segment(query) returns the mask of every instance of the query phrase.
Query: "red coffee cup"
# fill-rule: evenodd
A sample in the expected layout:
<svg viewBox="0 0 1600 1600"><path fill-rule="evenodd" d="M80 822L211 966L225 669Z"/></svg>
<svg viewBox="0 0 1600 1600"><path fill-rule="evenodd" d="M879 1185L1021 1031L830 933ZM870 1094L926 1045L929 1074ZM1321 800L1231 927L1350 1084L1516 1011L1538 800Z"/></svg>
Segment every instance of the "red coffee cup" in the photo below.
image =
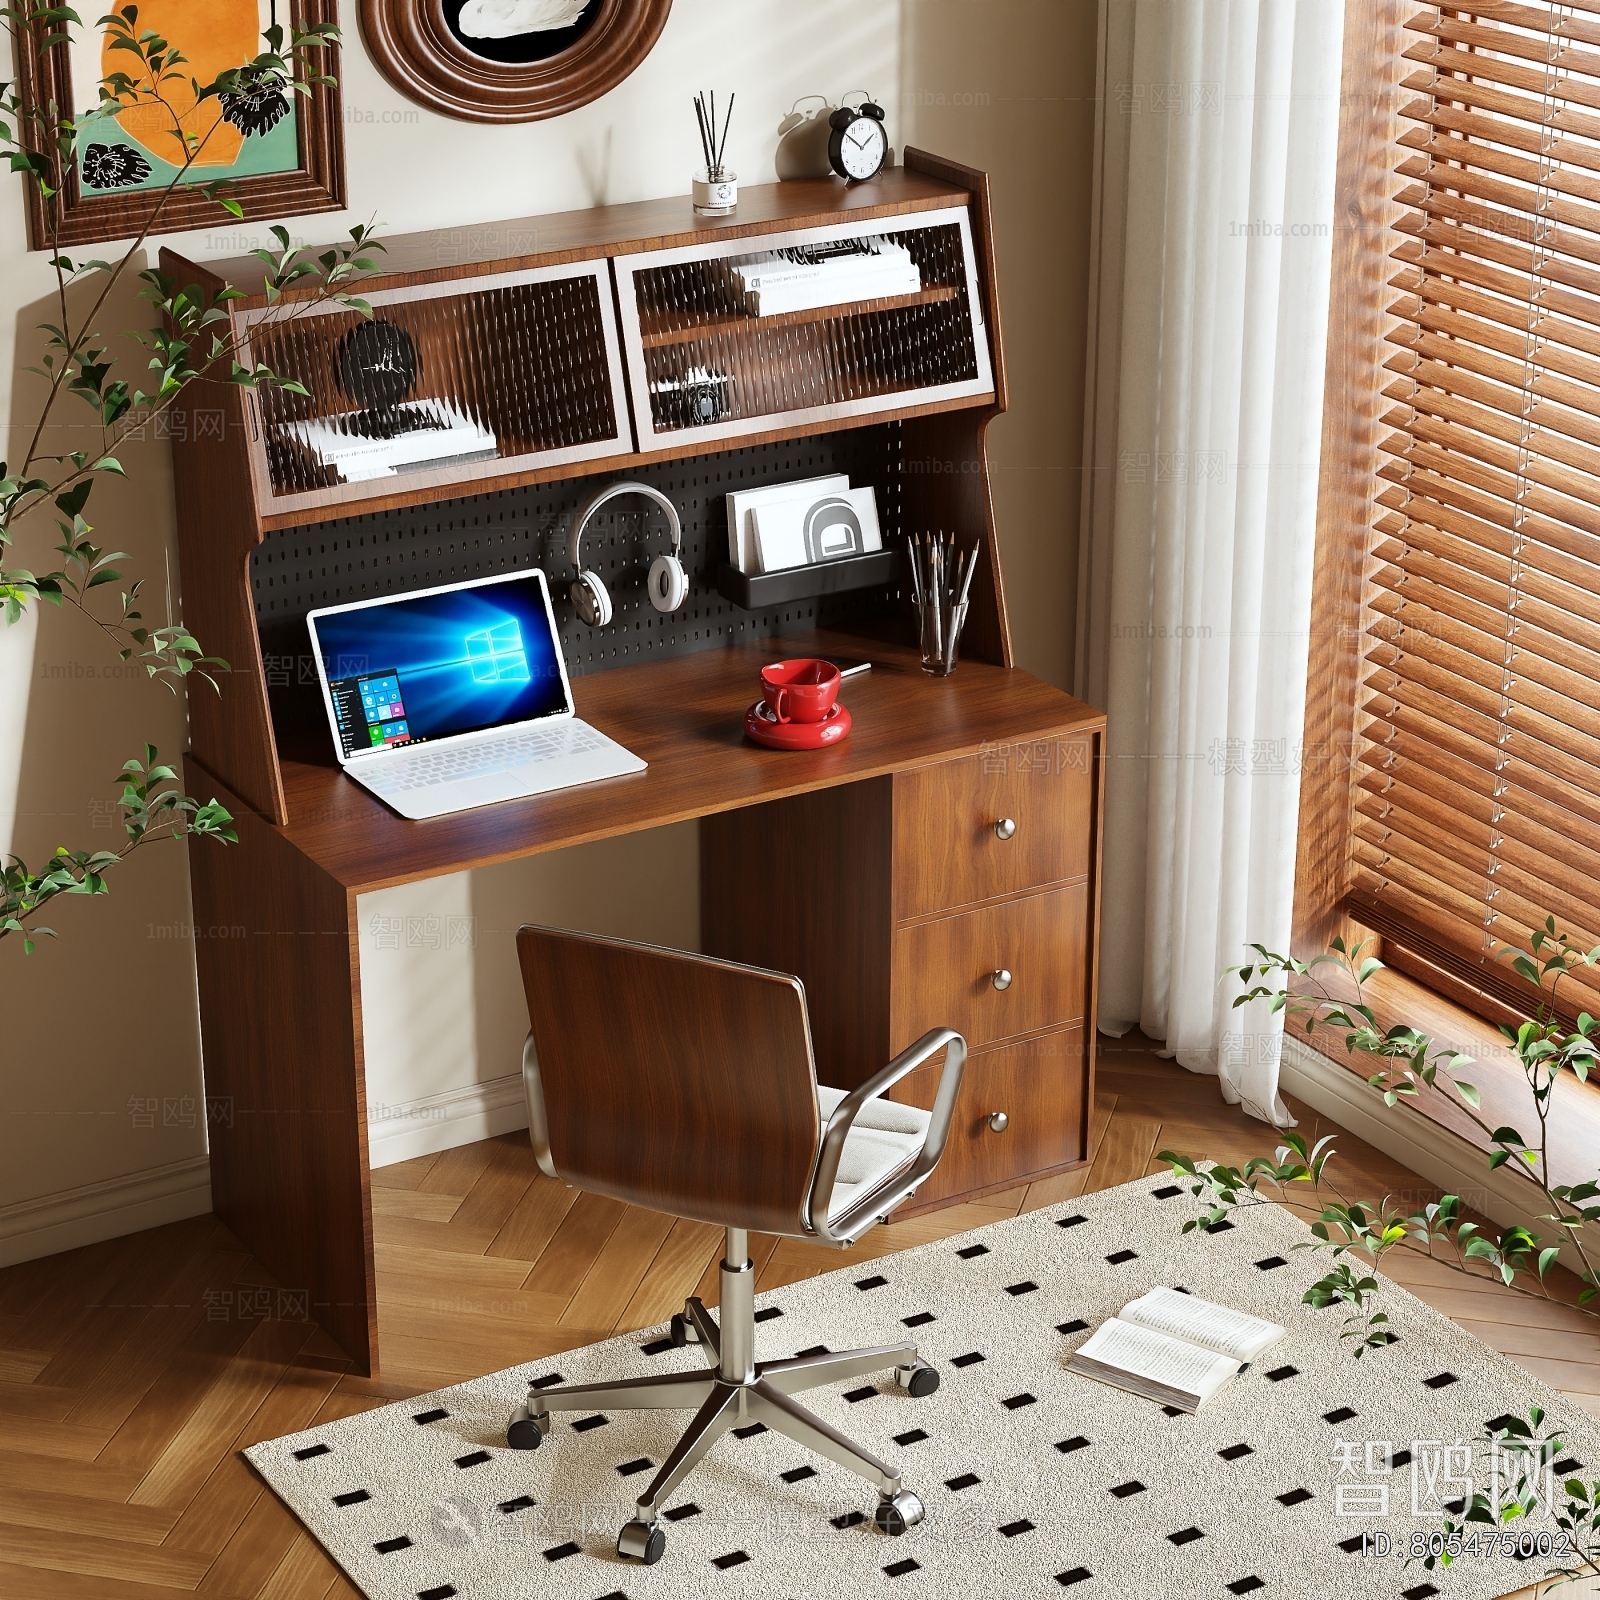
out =
<svg viewBox="0 0 1600 1600"><path fill-rule="evenodd" d="M818 723L826 717L836 702L840 684L840 670L830 661L812 658L800 658L778 662L763 668L761 674L763 698L774 720L780 722Z"/></svg>

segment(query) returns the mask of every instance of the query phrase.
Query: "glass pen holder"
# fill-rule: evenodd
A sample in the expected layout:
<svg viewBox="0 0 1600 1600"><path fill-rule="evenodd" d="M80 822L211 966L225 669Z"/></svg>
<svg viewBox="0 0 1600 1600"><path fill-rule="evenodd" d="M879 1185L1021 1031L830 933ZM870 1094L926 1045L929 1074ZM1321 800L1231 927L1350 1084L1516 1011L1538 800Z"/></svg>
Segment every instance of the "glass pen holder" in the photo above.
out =
<svg viewBox="0 0 1600 1600"><path fill-rule="evenodd" d="M968 602L925 598L915 603L919 626L919 637L922 671L934 676L948 676L955 670L960 636L968 610Z"/></svg>

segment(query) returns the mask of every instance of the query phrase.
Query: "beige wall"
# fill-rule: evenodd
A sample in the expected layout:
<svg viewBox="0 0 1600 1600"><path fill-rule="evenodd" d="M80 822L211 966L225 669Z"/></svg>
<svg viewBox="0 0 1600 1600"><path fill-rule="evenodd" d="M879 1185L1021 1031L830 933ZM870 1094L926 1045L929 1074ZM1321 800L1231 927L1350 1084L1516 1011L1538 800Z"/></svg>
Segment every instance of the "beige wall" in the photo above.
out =
<svg viewBox="0 0 1600 1600"><path fill-rule="evenodd" d="M592 106L551 122L508 128L472 128L416 109L377 74L353 30L343 69L352 214L291 220L292 232L318 242L367 217L400 232L681 192L695 146L686 86L712 80L740 94L729 155L746 182L769 180L776 122L800 94L870 89L889 107L891 136L992 170L1014 410L991 430L996 497L1019 660L1064 685L1071 660L1095 20L1094 0L740 0L678 0L658 47L630 80ZM67 903L49 918L63 938L25 961L14 939L0 946L0 1145L0 1260L204 1209L201 1071L184 851L163 846L118 872L108 899ZM437 1101L511 1074L522 1029L506 932L527 916L690 945L697 941L695 832L683 827L362 900L370 1099L387 1107ZM106 675L115 657L80 619L52 612L0 633L0 846L36 860L58 843L105 845L104 802L117 767L146 737L175 752L185 741L183 704L133 678ZM19 195L0 201L0 373L11 379L0 405L14 436L29 414L33 334L50 286L43 256L26 253ZM171 532L171 483L164 445L130 450L131 485L93 505L107 543L133 551L158 615ZM257 229L244 224L177 241L199 258L250 248ZM430 917L469 919L473 943L434 947ZM108 330L138 325L131 296L106 317ZM44 560L37 529L25 565Z"/></svg>

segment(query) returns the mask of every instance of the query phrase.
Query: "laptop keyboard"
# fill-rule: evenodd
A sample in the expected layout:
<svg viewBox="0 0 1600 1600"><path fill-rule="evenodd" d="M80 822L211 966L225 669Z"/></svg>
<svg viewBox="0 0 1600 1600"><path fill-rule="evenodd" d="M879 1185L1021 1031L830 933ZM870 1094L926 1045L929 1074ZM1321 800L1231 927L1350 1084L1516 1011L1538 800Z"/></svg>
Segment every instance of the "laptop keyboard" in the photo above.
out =
<svg viewBox="0 0 1600 1600"><path fill-rule="evenodd" d="M559 730L531 727L497 739L457 746L421 747L388 770L362 774L372 787L387 792L414 790L530 767L541 763L604 748L607 740L583 723L568 722Z"/></svg>

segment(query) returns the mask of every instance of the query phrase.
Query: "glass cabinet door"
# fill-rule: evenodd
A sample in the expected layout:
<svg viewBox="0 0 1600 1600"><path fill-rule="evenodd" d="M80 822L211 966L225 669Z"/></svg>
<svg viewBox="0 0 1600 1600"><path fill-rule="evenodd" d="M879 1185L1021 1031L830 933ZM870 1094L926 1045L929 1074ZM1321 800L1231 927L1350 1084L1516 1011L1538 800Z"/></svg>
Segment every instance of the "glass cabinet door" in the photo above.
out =
<svg viewBox="0 0 1600 1600"><path fill-rule="evenodd" d="M860 417L993 394L992 371L967 209L960 207L617 257L615 263L638 446L641 451L734 438L813 422Z"/></svg>
<svg viewBox="0 0 1600 1600"><path fill-rule="evenodd" d="M259 503L268 514L309 506L339 506L403 489L431 490L521 471L628 453L632 448L608 262L601 260L377 291L369 295L371 318L338 306L287 317L276 307L240 313L249 341L243 359L302 385L304 394L266 385L245 395Z"/></svg>

